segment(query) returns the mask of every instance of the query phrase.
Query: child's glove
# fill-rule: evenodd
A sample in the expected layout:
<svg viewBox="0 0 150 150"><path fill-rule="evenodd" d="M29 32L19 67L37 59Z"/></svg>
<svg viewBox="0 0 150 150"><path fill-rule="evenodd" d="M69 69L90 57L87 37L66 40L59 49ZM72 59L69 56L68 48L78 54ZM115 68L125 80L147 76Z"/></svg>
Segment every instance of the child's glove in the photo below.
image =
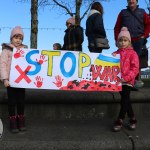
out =
<svg viewBox="0 0 150 150"><path fill-rule="evenodd" d="M4 81L4 86L6 87L10 86L9 82L6 78Z"/></svg>
<svg viewBox="0 0 150 150"><path fill-rule="evenodd" d="M121 77L121 82L123 83L127 82L122 78Z"/></svg>
<svg viewBox="0 0 150 150"><path fill-rule="evenodd" d="M113 52L112 55L113 56L115 57L117 54L118 53Z"/></svg>

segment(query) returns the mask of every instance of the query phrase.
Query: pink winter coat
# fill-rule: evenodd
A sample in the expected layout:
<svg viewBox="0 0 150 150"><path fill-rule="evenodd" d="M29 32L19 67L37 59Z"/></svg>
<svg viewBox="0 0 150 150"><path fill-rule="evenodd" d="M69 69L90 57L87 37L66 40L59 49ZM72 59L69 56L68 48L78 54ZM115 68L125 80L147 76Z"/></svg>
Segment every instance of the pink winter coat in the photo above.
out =
<svg viewBox="0 0 150 150"><path fill-rule="evenodd" d="M139 59L137 54L132 47L127 47L129 48L125 48L119 49L113 53L121 54L120 55L120 64L121 72L121 76L128 84L133 85L134 85L135 79L135 77L138 75L139 71Z"/></svg>
<svg viewBox="0 0 150 150"><path fill-rule="evenodd" d="M3 45L2 43L2 51L0 61L0 76L2 81L5 79L9 80L10 71L12 58L13 50L14 46L12 44L8 44L4 43ZM26 45L22 45L22 48L27 48L27 47Z"/></svg>

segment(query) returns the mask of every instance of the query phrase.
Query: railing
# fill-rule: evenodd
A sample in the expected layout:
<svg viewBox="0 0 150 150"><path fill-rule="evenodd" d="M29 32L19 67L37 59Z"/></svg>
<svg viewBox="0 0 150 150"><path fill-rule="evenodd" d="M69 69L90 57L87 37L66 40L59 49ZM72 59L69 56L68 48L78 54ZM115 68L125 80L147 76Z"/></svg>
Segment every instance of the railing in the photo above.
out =
<svg viewBox="0 0 150 150"><path fill-rule="evenodd" d="M150 78L150 75L141 75L142 80L143 79L147 79Z"/></svg>

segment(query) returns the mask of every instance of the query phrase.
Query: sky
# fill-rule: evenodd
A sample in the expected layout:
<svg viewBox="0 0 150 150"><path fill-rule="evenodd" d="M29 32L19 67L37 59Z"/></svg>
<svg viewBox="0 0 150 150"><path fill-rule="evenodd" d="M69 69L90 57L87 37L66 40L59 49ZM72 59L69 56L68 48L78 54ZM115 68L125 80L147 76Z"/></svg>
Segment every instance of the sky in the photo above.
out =
<svg viewBox="0 0 150 150"><path fill-rule="evenodd" d="M10 33L13 27L18 26L18 25L22 27L24 32L24 39L23 43L29 46L30 48L30 28L31 24L30 7L31 7L30 2L23 3L17 2L20 0L1 0L0 3L0 13L1 11L0 20L0 44L5 43L3 42L8 43L10 40ZM62 44L63 45L64 30L66 29L66 24L65 26L66 20L71 17L70 16L65 14L63 10L60 9L60 13L58 10L52 9L48 8L48 7L44 9L40 8L38 14L39 27L38 36L38 44L37 48L40 49L52 49L53 47L53 43L57 42ZM113 31L116 21L117 17L119 13L122 9L126 8L127 4L127 0L109 0L109 2L103 1L101 2L104 8L104 24L106 31L107 37L109 41L110 45L110 49L108 50L103 50L107 53L111 53L117 49L115 45L114 35L114 31ZM84 33L83 52L88 52L88 49L87 38ZM145 0L138 0L139 2L138 3L140 7L145 9L148 14L147 8L147 4L146 6ZM85 16L81 23L81 25L85 30L85 27L87 16ZM147 46L149 47L150 45L150 38L149 38ZM149 66L150 64L150 54L149 56ZM66 0L66 1L70 2L73 0Z"/></svg>

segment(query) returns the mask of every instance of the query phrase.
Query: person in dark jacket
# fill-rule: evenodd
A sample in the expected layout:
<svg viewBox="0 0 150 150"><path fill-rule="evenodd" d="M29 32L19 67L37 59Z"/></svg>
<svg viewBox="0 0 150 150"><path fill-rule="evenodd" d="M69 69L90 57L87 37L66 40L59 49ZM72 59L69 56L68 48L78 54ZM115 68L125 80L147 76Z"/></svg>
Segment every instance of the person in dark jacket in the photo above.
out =
<svg viewBox="0 0 150 150"><path fill-rule="evenodd" d="M126 9L121 10L121 11L118 16L114 29L114 32L115 40L117 40L118 35L122 27L127 27L131 35L131 41L134 49L137 53L139 57L140 63L140 69L148 67L148 52L146 46L147 38L149 37L150 29L150 20L149 16L145 11L145 10L141 8L139 8L138 4L137 6L138 0L127 0L128 5ZM139 90L136 88L141 87L142 87L144 83L142 81L140 77L140 72L139 70L139 74L136 78L135 87L136 87L135 90ZM146 53L144 60L143 59L143 53ZM145 62L146 60L146 64Z"/></svg>
<svg viewBox="0 0 150 150"><path fill-rule="evenodd" d="M66 22L67 29L65 30L64 43L62 49L63 50L81 51L82 51L82 44L84 40L83 29L80 25L76 25L75 22L75 18L73 17L71 18L69 18Z"/></svg>
<svg viewBox="0 0 150 150"><path fill-rule="evenodd" d="M88 47L90 52L94 52L101 53L102 51L102 49L101 48L97 48L94 41L96 37L97 38L106 38L106 34L103 21L103 7L100 2L96 2L92 4L90 12L88 16L88 18L86 22L86 32L85 32L88 39Z"/></svg>

